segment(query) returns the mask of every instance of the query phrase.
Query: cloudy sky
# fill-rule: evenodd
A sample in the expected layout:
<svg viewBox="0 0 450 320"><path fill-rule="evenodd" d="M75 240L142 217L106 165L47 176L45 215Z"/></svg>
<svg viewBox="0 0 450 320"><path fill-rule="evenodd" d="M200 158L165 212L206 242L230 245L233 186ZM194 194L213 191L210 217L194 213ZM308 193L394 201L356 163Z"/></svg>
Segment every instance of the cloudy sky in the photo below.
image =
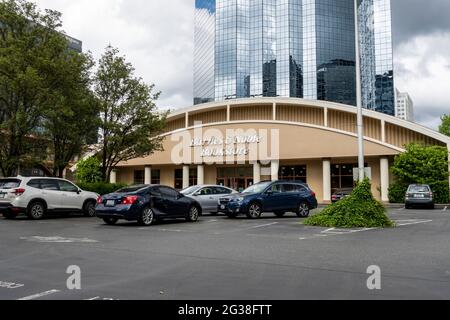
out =
<svg viewBox="0 0 450 320"><path fill-rule="evenodd" d="M158 103L159 107L172 109L192 105L194 0L40 0L34 0L40 7L55 9L63 13L64 30L70 35L83 41L85 50L90 50L96 57L100 56L104 48L109 44L118 47L136 67L138 75L143 77L146 82L155 84L163 93ZM396 64L396 85L400 90L409 92L416 104L416 121L430 127L436 128L440 121L439 117L444 113L450 113L450 20L448 16L450 9L450 0L392 0L395 66Z"/></svg>

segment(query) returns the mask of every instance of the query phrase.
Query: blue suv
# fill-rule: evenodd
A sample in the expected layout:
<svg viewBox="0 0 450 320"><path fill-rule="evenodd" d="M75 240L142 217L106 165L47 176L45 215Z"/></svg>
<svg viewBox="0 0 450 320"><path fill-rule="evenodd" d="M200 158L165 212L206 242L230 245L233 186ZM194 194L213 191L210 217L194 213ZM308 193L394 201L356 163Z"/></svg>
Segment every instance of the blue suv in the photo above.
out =
<svg viewBox="0 0 450 320"><path fill-rule="evenodd" d="M318 204L315 193L310 189L308 185L301 182L291 181L278 181L274 182L261 182L250 187L240 194L220 198L218 205L218 211L225 214L230 218L234 218L240 215L246 215L251 219L256 219L260 218L263 212L273 212L277 217L282 217L288 212L295 212L298 217L304 218L310 216L310 211L317 208Z"/></svg>

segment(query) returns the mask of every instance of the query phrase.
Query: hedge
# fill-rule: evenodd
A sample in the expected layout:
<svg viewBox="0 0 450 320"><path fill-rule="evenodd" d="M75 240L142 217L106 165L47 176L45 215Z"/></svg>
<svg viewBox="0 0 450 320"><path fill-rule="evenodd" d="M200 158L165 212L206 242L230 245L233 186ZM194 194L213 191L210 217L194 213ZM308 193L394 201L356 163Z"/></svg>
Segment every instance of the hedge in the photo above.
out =
<svg viewBox="0 0 450 320"><path fill-rule="evenodd" d="M83 190L97 193L101 195L103 195L113 193L118 190L128 185L124 184L114 184L102 182L96 182L94 183L81 183L77 185Z"/></svg>

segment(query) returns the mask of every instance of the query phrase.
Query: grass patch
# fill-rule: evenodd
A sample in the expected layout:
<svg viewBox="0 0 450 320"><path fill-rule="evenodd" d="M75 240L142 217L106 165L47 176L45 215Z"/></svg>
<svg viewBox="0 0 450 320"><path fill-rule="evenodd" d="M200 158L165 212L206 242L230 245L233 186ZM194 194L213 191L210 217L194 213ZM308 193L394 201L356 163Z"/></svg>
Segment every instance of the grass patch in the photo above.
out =
<svg viewBox="0 0 450 320"><path fill-rule="evenodd" d="M373 197L371 190L371 184L369 179L365 179L362 183L358 184L351 196L329 206L320 213L307 219L303 224L311 226L346 228L385 228L394 227L395 224L388 218L386 208Z"/></svg>

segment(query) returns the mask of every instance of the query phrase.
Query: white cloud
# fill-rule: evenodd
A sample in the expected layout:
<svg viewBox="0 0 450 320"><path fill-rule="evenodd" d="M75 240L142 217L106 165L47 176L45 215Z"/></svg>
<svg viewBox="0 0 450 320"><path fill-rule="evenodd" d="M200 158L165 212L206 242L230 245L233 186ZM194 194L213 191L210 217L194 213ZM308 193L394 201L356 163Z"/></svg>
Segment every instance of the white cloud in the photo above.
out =
<svg viewBox="0 0 450 320"><path fill-rule="evenodd" d="M147 83L156 83L157 89L163 92L158 104L162 108L173 108L184 107L192 104L194 13L194 0L167 0L163 1L129 0L34 0L42 8L49 8L57 10L63 13L63 28L67 34L83 41L84 50L91 50L95 57L99 58L105 47L110 44L118 48L136 68L137 75L142 76Z"/></svg>
<svg viewBox="0 0 450 320"><path fill-rule="evenodd" d="M64 29L68 34L83 41L85 50L91 50L97 59L108 44L118 47L136 67L138 75L143 77L146 82L155 84L163 93L158 103L160 107L178 108L192 105L194 12L194 0L70 0L34 0L43 8L51 8L63 12ZM450 33L436 33L430 35L420 36L398 45L395 50L396 74L396 85L400 90L409 92L414 100L416 107L416 114L418 122L435 129L439 123L439 116L444 113L450 113L449 85L450 81Z"/></svg>
<svg viewBox="0 0 450 320"><path fill-rule="evenodd" d="M445 113L450 113L450 96L449 92L450 76L450 33L436 33L431 35L417 37L408 42L403 43L396 48L395 54L396 76L396 85L400 90L409 92L415 104L416 120L420 123L429 127L436 129L440 122L440 116Z"/></svg>

